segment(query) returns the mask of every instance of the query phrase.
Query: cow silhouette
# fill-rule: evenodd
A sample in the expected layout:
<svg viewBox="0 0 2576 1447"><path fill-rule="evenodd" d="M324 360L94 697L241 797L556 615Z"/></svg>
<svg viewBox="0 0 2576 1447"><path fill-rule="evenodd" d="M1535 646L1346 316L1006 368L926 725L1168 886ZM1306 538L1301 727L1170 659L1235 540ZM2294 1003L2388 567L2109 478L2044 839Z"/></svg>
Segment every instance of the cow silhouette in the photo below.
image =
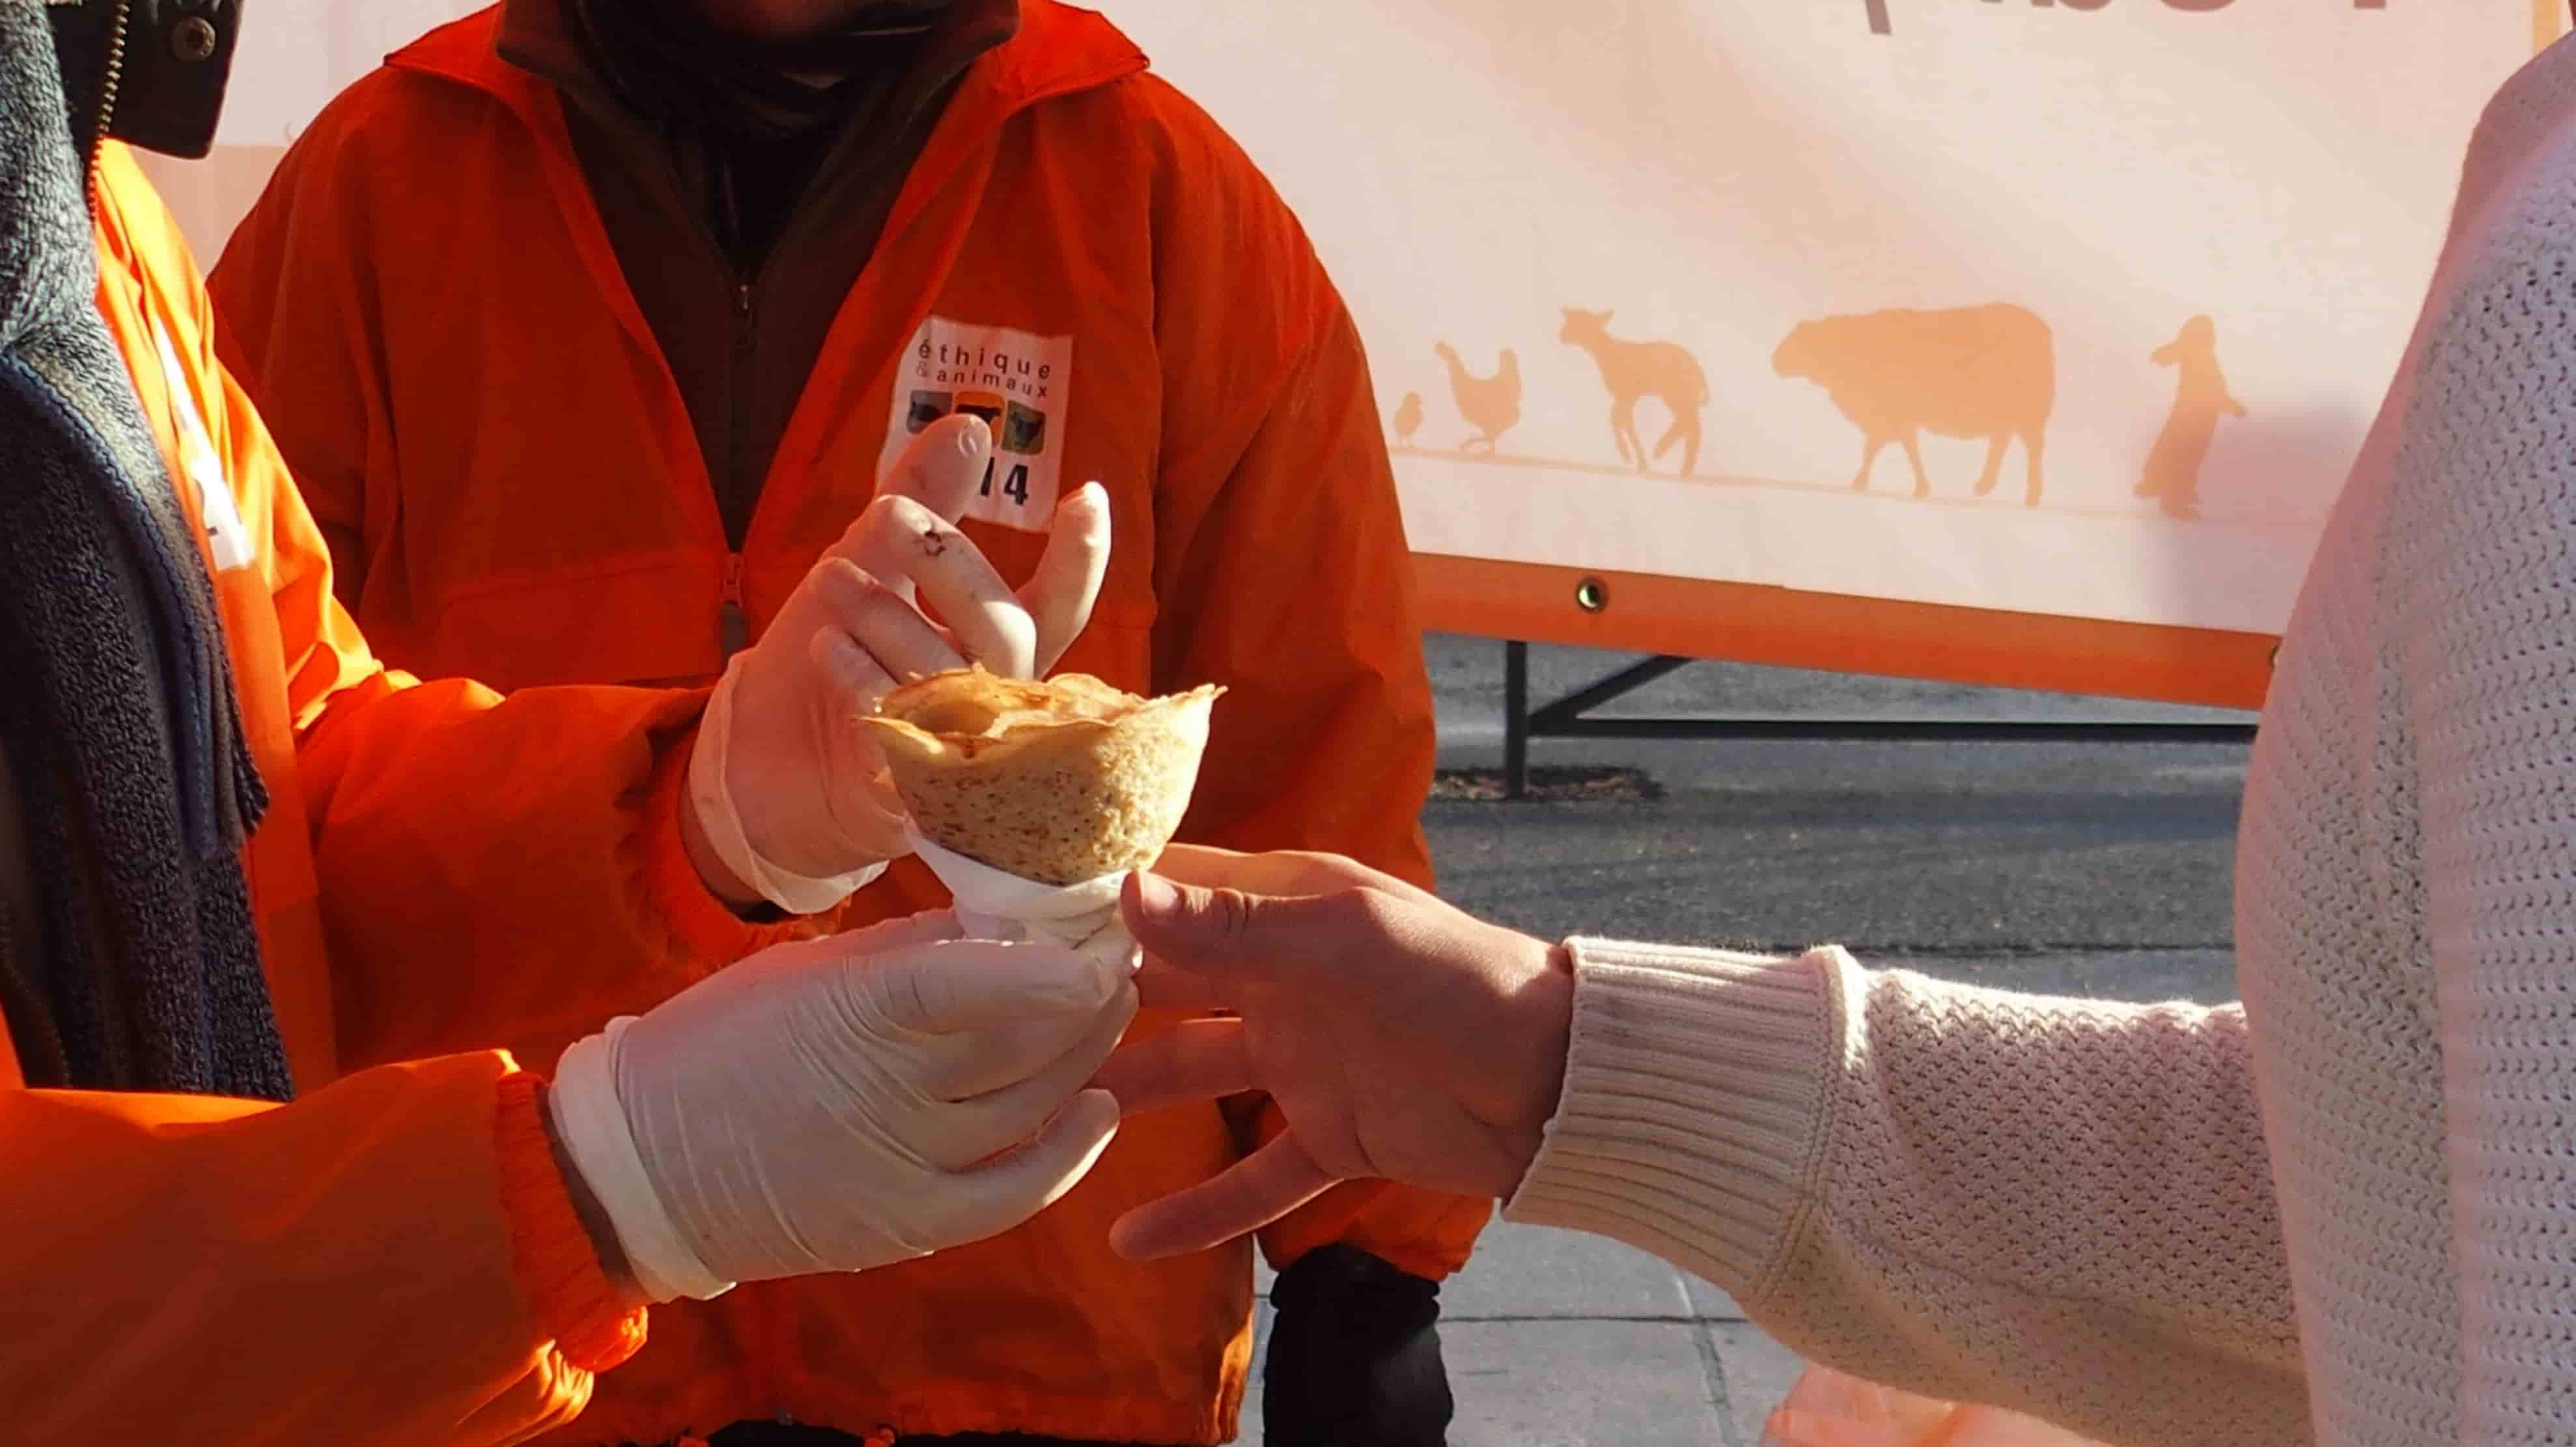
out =
<svg viewBox="0 0 2576 1447"><path fill-rule="evenodd" d="M2164 428L2153 445L2135 494L2158 499L2163 513L2181 520L2199 519L2197 484L2221 415L2244 419L2248 411L2230 392L2216 355L2217 336L2213 319L2203 314L2187 321L2173 341L2152 353L2153 363L2178 369L2176 396Z"/></svg>
<svg viewBox="0 0 2576 1447"><path fill-rule="evenodd" d="M1862 431L1865 448L1853 489L1866 490L1878 455L1891 443L1901 443L1913 470L1917 499L1931 495L1919 448L1920 433L1987 441L1990 450L1974 492L1982 496L1994 490L2010 442L2021 441L2027 458L2026 506L2037 506L2042 494L2044 439L2055 396L2053 334L2038 316L2017 306L1999 304L1951 310L1896 309L1808 321L1795 327L1774 353L1773 370L1784 378L1809 380L1825 387L1836 409Z"/></svg>
<svg viewBox="0 0 2576 1447"><path fill-rule="evenodd" d="M1702 368L1688 352L1672 342L1623 340L1611 337L1606 330L1612 312L1564 308L1560 340L1584 350L1593 358L1612 397L1610 425L1621 459L1646 472L1651 458L1634 425L1635 403L1649 396L1659 401L1671 416L1671 424L1651 453L1659 459L1678 441L1684 445L1680 476L1692 476L1701 441L1701 410L1710 399Z"/></svg>

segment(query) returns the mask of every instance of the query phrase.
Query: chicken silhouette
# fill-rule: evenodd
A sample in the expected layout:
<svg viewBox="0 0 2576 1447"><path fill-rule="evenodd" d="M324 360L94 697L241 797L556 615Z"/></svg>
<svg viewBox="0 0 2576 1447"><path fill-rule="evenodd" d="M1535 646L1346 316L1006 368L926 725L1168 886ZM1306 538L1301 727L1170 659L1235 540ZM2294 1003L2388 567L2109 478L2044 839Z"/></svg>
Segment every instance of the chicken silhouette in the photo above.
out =
<svg viewBox="0 0 2576 1447"><path fill-rule="evenodd" d="M1663 405L1671 419L1669 428L1653 449L1651 458L1661 458L1679 441L1684 447L1679 475L1692 476L1701 443L1700 411L1710 399L1702 367L1685 349L1671 342L1626 340L1610 336L1605 328L1613 313L1564 308L1560 340L1583 350L1593 358L1613 399L1609 423L1622 460L1646 473L1651 457L1634 424L1634 409L1640 400L1651 397Z"/></svg>
<svg viewBox="0 0 2576 1447"><path fill-rule="evenodd" d="M1398 446L1409 447L1424 418L1423 403L1419 393L1408 392L1402 400L1392 418L1392 425Z"/></svg>
<svg viewBox="0 0 2576 1447"><path fill-rule="evenodd" d="M1508 348L1501 351L1499 372L1491 378L1478 378L1467 371L1455 350L1445 342L1435 345L1435 353L1446 366L1459 413L1477 432L1460 445L1463 454L1493 456L1498 439L1518 422L1521 411L1522 382L1515 354Z"/></svg>

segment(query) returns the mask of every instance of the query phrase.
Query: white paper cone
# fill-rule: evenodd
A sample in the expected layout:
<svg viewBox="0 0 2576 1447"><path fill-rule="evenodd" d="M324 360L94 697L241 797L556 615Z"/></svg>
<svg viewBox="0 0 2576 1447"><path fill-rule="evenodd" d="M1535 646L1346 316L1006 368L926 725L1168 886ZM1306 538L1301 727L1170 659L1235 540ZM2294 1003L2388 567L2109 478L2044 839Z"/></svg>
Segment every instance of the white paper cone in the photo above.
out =
<svg viewBox="0 0 2576 1447"><path fill-rule="evenodd" d="M1039 942L1060 945L1096 959L1132 970L1138 962L1137 948L1118 911L1126 871L1065 886L1054 886L1012 875L946 849L908 829L909 841L923 861L951 892L958 923L969 937L1016 942Z"/></svg>

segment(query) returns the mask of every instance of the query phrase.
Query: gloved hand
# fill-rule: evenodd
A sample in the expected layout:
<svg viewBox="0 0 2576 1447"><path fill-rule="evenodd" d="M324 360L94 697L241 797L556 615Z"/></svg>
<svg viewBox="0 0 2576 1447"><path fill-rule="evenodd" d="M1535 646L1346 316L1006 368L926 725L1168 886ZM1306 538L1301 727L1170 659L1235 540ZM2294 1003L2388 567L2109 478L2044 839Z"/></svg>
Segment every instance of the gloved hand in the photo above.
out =
<svg viewBox="0 0 2576 1447"><path fill-rule="evenodd" d="M1264 1442L1287 1447L1441 1447L1454 1410L1437 1332L1438 1284L1409 1274L1357 1248L1335 1245L1311 1250L1278 1276L1270 1296L1275 1310L1264 1376Z"/></svg>
<svg viewBox="0 0 2576 1447"><path fill-rule="evenodd" d="M985 478L992 436L982 419L958 413L920 432L881 481L875 499L811 571L758 642L732 658L710 701L691 757L684 837L710 889L740 907L764 900L795 915L831 909L906 850L903 815L868 731L854 724L900 681L977 662L999 675L1035 678L1051 667L1087 623L1105 573L1111 536L1106 492L1094 482L1059 502L1046 551L1030 581L1015 593L955 524ZM935 607L947 626L933 625L916 606L917 595Z"/></svg>
<svg viewBox="0 0 2576 1447"><path fill-rule="evenodd" d="M848 935L778 947L719 972L640 1017L622 1017L566 1051L547 1097L550 1116L575 1194L595 1200L642 1300L716 1296L738 1281L870 1268L1001 1233L1053 1202L1085 1174L1116 1130L1115 1101L1083 1086L1134 1015L1137 991L1124 971L1055 947L964 941L944 910Z"/></svg>

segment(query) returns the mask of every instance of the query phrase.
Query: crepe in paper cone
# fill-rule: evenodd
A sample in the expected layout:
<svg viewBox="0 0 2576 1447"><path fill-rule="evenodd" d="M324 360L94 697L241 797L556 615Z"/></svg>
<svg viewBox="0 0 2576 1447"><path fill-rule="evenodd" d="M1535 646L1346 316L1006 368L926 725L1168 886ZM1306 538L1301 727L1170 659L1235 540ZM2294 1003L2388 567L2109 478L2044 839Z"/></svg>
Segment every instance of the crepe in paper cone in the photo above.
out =
<svg viewBox="0 0 2576 1447"><path fill-rule="evenodd" d="M1088 675L1067 674L1043 681L1009 680L976 667L922 678L889 692L865 725L873 729L917 834L948 850L1023 879L1063 887L1144 867L1160 855L1186 811L1207 737L1211 706L1223 689L1210 685L1154 699L1138 698Z"/></svg>

